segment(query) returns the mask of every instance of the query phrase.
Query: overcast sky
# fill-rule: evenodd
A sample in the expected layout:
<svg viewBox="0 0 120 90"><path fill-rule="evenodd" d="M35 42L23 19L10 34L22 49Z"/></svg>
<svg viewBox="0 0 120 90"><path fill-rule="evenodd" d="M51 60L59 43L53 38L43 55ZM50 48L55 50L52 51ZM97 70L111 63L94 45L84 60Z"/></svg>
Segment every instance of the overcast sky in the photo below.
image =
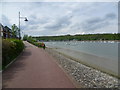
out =
<svg viewBox="0 0 120 90"><path fill-rule="evenodd" d="M10 27L11 27L12 24L14 24L18 25L18 14L19 10L21 12L21 16L25 16L27 17L29 21L27 22L24 21L24 19L21 19L21 29L24 34L26 34L34 36L45 36L61 35L72 34L70 35L79 34L99 33L117 33L118 31L118 3L116 2L35 2L37 3L31 2L23 2L25 3L19 2L9 2L5 3L2 3L2 22L1 22L4 26L6 25Z"/></svg>

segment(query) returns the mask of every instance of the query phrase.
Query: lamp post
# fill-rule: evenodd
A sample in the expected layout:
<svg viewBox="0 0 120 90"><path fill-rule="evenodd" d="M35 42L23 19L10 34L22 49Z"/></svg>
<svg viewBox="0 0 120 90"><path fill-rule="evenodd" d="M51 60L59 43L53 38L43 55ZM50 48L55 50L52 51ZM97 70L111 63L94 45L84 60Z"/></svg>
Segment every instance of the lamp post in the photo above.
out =
<svg viewBox="0 0 120 90"><path fill-rule="evenodd" d="M24 21L28 21L27 17L21 17L20 15L20 11L19 14L19 32L18 30L19 34L19 41L21 39L20 28L20 19L24 19Z"/></svg>

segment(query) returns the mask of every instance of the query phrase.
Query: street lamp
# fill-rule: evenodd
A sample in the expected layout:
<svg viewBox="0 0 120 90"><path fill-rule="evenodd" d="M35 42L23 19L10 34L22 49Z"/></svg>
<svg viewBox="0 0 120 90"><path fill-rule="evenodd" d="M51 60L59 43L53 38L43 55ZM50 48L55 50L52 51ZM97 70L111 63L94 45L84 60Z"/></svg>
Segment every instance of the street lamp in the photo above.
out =
<svg viewBox="0 0 120 90"><path fill-rule="evenodd" d="M28 21L27 17L21 17L20 15L20 11L19 13L19 39L21 39L20 30L20 19L24 19L24 21Z"/></svg>

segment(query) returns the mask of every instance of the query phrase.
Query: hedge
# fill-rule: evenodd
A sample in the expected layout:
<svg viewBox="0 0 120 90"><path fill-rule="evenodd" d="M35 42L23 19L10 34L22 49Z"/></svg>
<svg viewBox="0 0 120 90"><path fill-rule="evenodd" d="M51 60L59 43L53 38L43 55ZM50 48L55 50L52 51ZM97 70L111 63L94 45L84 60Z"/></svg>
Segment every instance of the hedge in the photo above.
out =
<svg viewBox="0 0 120 90"><path fill-rule="evenodd" d="M46 49L44 48L46 47L45 44L42 42L38 42L34 39L32 37L28 37L26 40L30 43L38 47ZM43 45L44 45L44 46L43 47Z"/></svg>
<svg viewBox="0 0 120 90"><path fill-rule="evenodd" d="M12 61L21 53L24 48L24 45L22 41L17 39L3 39L2 42L2 69L3 69Z"/></svg>

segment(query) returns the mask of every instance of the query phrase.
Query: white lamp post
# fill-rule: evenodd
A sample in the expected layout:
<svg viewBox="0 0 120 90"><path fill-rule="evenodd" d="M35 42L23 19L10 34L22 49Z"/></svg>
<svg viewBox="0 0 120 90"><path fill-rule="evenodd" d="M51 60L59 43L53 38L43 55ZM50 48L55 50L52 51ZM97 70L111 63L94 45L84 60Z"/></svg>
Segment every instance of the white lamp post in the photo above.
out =
<svg viewBox="0 0 120 90"><path fill-rule="evenodd" d="M28 21L27 17L21 17L20 15L20 11L19 13L19 39L21 39L20 28L20 19L24 19L24 21Z"/></svg>

